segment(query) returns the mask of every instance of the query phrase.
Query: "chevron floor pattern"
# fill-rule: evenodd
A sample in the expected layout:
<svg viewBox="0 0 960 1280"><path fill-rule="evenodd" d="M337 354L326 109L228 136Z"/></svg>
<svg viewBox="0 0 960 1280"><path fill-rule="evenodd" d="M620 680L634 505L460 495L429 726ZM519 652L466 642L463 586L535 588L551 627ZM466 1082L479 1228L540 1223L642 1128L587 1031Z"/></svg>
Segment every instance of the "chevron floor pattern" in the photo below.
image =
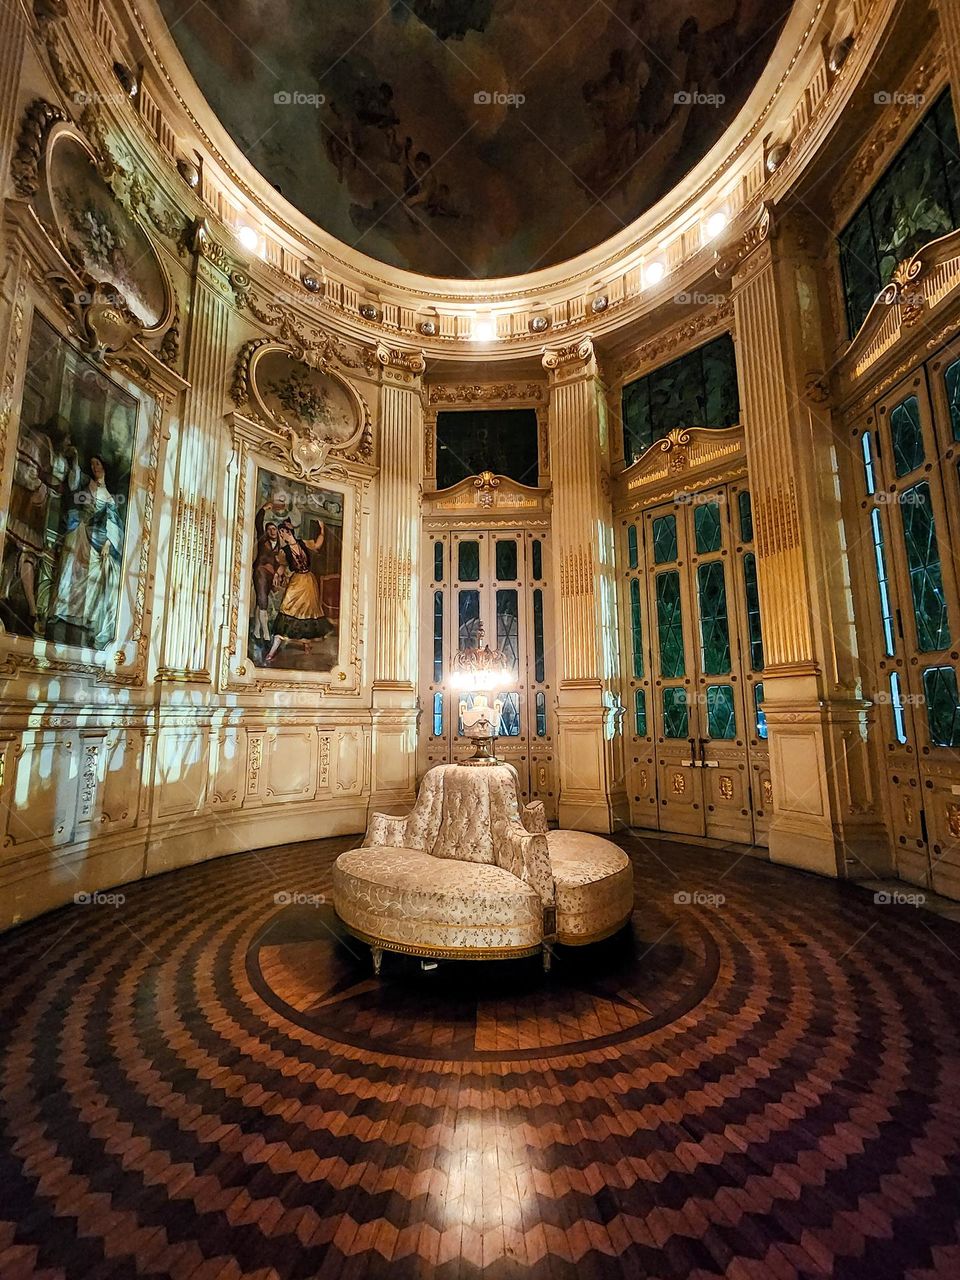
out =
<svg viewBox="0 0 960 1280"><path fill-rule="evenodd" d="M363 949L340 935L325 895L335 854L353 841L331 840L240 855L123 888L123 899L74 906L0 936L0 1279L293 1280L312 1277L515 1277L533 1280L604 1277L883 1280L960 1276L960 926L907 905L877 904L869 894L738 855L625 837L636 868L636 915L628 931L590 951L560 951L548 979L535 961L420 969L417 963L389 955L378 983Z"/></svg>

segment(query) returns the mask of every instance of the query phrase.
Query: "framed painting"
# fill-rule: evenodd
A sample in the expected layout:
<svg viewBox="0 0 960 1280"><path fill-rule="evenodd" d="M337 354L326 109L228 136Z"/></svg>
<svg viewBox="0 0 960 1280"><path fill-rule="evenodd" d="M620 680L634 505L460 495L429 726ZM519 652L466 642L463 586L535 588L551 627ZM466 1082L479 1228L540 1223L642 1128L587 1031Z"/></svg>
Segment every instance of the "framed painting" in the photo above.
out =
<svg viewBox="0 0 960 1280"><path fill-rule="evenodd" d="M128 383L121 384L77 351L37 312L31 329L5 531L0 556L0 618L8 634L102 652L130 628L130 619L123 616L125 552L140 520L131 522L131 475L135 465L139 422L145 405Z"/></svg>
<svg viewBox="0 0 960 1280"><path fill-rule="evenodd" d="M250 564L250 604L248 624L247 657L256 668L317 673L328 673L338 665L340 648L341 604L343 582L345 493L298 481L257 466Z"/></svg>

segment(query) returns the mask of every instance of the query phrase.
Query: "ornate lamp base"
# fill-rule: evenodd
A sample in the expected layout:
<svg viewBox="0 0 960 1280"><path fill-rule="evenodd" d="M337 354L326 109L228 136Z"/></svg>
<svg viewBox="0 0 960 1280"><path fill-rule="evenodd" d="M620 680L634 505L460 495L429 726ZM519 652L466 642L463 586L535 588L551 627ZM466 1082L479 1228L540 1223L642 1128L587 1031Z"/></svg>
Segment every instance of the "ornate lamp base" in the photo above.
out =
<svg viewBox="0 0 960 1280"><path fill-rule="evenodd" d="M492 749L495 739L491 737L478 737L473 737L474 747L474 754L458 762L463 765L470 766L480 766L499 765L504 763L496 757Z"/></svg>

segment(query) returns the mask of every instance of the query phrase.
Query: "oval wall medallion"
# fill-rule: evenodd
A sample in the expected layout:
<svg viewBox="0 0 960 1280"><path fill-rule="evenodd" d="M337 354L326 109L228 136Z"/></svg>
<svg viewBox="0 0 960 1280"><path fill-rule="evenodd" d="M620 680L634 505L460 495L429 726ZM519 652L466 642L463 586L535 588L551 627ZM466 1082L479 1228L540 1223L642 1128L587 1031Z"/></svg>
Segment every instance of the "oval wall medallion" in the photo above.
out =
<svg viewBox="0 0 960 1280"><path fill-rule="evenodd" d="M233 395L238 406L266 425L273 427L289 440L291 455L301 473L311 474L321 469L330 450L369 452L369 415L364 400L348 381L319 363L313 352L297 349L269 339L248 343L238 358Z"/></svg>
<svg viewBox="0 0 960 1280"><path fill-rule="evenodd" d="M142 226L119 202L98 169L95 157L80 137L68 126L57 126L49 135L44 164L45 184L40 211L57 236L65 256L78 272L118 292L146 334L156 334L166 328L172 318L173 304L172 292L157 252Z"/></svg>

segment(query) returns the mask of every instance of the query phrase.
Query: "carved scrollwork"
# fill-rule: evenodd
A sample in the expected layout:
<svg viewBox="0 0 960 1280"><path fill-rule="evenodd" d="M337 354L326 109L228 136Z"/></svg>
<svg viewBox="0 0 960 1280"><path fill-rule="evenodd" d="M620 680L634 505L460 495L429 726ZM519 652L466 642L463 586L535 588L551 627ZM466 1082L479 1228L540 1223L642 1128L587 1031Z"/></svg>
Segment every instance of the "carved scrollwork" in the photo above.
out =
<svg viewBox="0 0 960 1280"><path fill-rule="evenodd" d="M17 144L17 148L11 163L11 174L16 192L26 198L33 198L39 189L41 164L49 134L54 125L66 119L64 112L58 107L38 97L30 103L23 118Z"/></svg>
<svg viewBox="0 0 960 1280"><path fill-rule="evenodd" d="M420 375L425 371L426 363L423 352L398 349L379 342L376 351L376 358L384 368L392 368L413 375Z"/></svg>
<svg viewBox="0 0 960 1280"><path fill-rule="evenodd" d="M542 360L544 368L551 371L558 369L564 366L578 363L585 364L590 361L594 354L592 336L588 335L576 342L562 347L544 349Z"/></svg>
<svg viewBox="0 0 960 1280"><path fill-rule="evenodd" d="M122 353L131 353L133 342L142 335L142 326L130 310L122 294L112 286L85 273L80 273L81 289L77 289L72 279L60 274L53 273L47 278L57 291L70 320L71 331L84 352L92 359L99 362Z"/></svg>
<svg viewBox="0 0 960 1280"><path fill-rule="evenodd" d="M237 408L280 438L265 442L265 448L294 465L299 475L310 479L323 469L331 452L359 461L367 461L372 453L372 433L367 405L352 385L328 365L323 347L304 348L298 343L284 343L271 338L257 338L245 344L237 355L231 393Z"/></svg>
<svg viewBox="0 0 960 1280"><path fill-rule="evenodd" d="M716 256L715 274L722 279L732 276L751 256L754 252L775 235L776 230L772 207L769 203L763 202L754 222L735 244L725 253L718 252Z"/></svg>

